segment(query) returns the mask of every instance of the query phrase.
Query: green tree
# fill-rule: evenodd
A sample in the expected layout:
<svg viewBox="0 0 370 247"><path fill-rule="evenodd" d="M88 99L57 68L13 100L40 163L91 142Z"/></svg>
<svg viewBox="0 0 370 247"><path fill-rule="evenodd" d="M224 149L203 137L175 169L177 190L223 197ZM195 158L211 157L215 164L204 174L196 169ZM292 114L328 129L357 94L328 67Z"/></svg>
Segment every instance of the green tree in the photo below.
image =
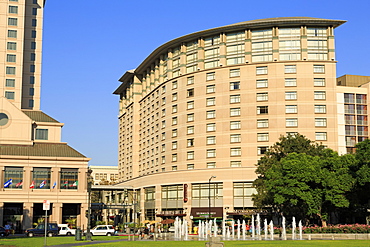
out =
<svg viewBox="0 0 370 247"><path fill-rule="evenodd" d="M349 201L347 196L354 184L354 180L350 172L349 168L354 165L356 161L353 155L348 155L340 156L335 152L330 149L326 149L321 145L316 144L301 135L281 137L279 142L277 142L261 160L258 164L257 172L259 175L255 182L255 184L258 194L254 196L255 204L261 207L271 206L277 211L287 215L293 215L308 219L313 218L319 219L325 226L328 214L336 208L349 207ZM300 153L294 152L295 149Z"/></svg>

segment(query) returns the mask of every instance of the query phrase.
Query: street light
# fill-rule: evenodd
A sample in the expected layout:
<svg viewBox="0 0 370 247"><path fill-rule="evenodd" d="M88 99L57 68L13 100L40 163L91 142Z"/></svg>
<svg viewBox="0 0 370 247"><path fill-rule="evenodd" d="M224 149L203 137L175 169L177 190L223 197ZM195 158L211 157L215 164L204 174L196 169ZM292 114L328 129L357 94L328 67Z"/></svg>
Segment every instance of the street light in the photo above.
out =
<svg viewBox="0 0 370 247"><path fill-rule="evenodd" d="M88 218L87 227L86 238L84 238L88 241L91 241L91 231L90 233L91 225L91 189L92 179L91 177L92 171L93 170L89 169L87 171L87 183L88 201Z"/></svg>
<svg viewBox="0 0 370 247"><path fill-rule="evenodd" d="M214 178L216 178L216 176L211 176L209 179L208 186L209 184L208 188L209 186L208 190L209 188L208 202L209 200L208 211L208 216L211 220L211 185L210 187L211 183L211 180Z"/></svg>

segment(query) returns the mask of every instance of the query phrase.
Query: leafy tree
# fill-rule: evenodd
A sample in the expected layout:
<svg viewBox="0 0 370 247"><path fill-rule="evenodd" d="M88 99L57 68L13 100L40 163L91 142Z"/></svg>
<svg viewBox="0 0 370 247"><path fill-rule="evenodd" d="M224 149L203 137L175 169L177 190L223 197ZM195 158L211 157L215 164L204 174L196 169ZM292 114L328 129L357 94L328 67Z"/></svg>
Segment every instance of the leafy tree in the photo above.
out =
<svg viewBox="0 0 370 247"><path fill-rule="evenodd" d="M253 196L256 206L271 206L277 211L287 215L295 215L301 218L318 218L325 226L328 213L339 207L349 207L349 201L347 195L354 185L354 180L348 169L356 163L355 159L353 155L348 155L340 156L335 152L330 149L326 149L321 145L316 144L301 135L281 137L279 142L274 145L258 163L257 172L259 175L255 182L255 184L258 194Z"/></svg>

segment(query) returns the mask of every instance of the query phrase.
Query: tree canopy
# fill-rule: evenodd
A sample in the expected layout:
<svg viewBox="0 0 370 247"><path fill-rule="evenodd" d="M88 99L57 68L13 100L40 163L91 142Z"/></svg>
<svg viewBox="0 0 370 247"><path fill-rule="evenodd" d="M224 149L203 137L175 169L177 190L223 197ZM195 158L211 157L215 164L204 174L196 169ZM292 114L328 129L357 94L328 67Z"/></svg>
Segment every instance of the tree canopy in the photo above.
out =
<svg viewBox="0 0 370 247"><path fill-rule="evenodd" d="M302 135L295 135L281 136L278 142L275 143L258 162L256 172L258 176L254 183L258 193L253 196L254 202L257 207L271 206L277 211L287 215L292 215L301 216L301 218L318 218L325 225L328 213L338 207L348 207L350 203L347 196L348 192L354 187L355 180L351 174L350 169L356 165L356 158L352 155L346 155L340 156L332 150L311 141Z"/></svg>

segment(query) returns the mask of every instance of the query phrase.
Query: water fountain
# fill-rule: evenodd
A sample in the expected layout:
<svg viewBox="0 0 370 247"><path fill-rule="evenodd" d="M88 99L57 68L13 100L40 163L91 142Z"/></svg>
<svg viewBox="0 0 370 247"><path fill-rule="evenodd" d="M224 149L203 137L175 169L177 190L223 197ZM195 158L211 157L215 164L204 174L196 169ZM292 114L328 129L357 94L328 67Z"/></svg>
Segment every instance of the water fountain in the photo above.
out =
<svg viewBox="0 0 370 247"><path fill-rule="evenodd" d="M255 222L254 215L252 215L251 229L252 233L251 231L252 239L256 238L255 237Z"/></svg>
<svg viewBox="0 0 370 247"><path fill-rule="evenodd" d="M257 223L256 231L258 238L258 240L261 240L261 223L260 216L261 215L257 214L257 221L256 219Z"/></svg>
<svg viewBox="0 0 370 247"><path fill-rule="evenodd" d="M240 240L240 221L238 218L237 223L237 239Z"/></svg>
<svg viewBox="0 0 370 247"><path fill-rule="evenodd" d="M303 239L302 232L303 234L303 229L301 220L300 220L298 225L299 227L299 239L302 240Z"/></svg>
<svg viewBox="0 0 370 247"><path fill-rule="evenodd" d="M224 240L226 236L226 233L225 220L223 217L222 224L222 236Z"/></svg>
<svg viewBox="0 0 370 247"><path fill-rule="evenodd" d="M270 224L270 239L273 240L274 240L274 231L273 222L271 219Z"/></svg>
<svg viewBox="0 0 370 247"><path fill-rule="evenodd" d="M235 239L235 231L234 230L235 222L236 221L232 220L232 224L231 231L232 239Z"/></svg>
<svg viewBox="0 0 370 247"><path fill-rule="evenodd" d="M286 220L284 216L282 218L282 240L287 240L286 231Z"/></svg>
<svg viewBox="0 0 370 247"><path fill-rule="evenodd" d="M265 218L264 221L264 230L265 240L267 240L268 232L267 218Z"/></svg>
<svg viewBox="0 0 370 247"><path fill-rule="evenodd" d="M244 219L242 222L242 239L245 240L246 236L246 224Z"/></svg>
<svg viewBox="0 0 370 247"><path fill-rule="evenodd" d="M296 221L294 216L293 215L292 222L292 240L295 240L296 238Z"/></svg>
<svg viewBox="0 0 370 247"><path fill-rule="evenodd" d="M218 230L218 226L216 220L216 218L214 218L214 237L217 237Z"/></svg>

